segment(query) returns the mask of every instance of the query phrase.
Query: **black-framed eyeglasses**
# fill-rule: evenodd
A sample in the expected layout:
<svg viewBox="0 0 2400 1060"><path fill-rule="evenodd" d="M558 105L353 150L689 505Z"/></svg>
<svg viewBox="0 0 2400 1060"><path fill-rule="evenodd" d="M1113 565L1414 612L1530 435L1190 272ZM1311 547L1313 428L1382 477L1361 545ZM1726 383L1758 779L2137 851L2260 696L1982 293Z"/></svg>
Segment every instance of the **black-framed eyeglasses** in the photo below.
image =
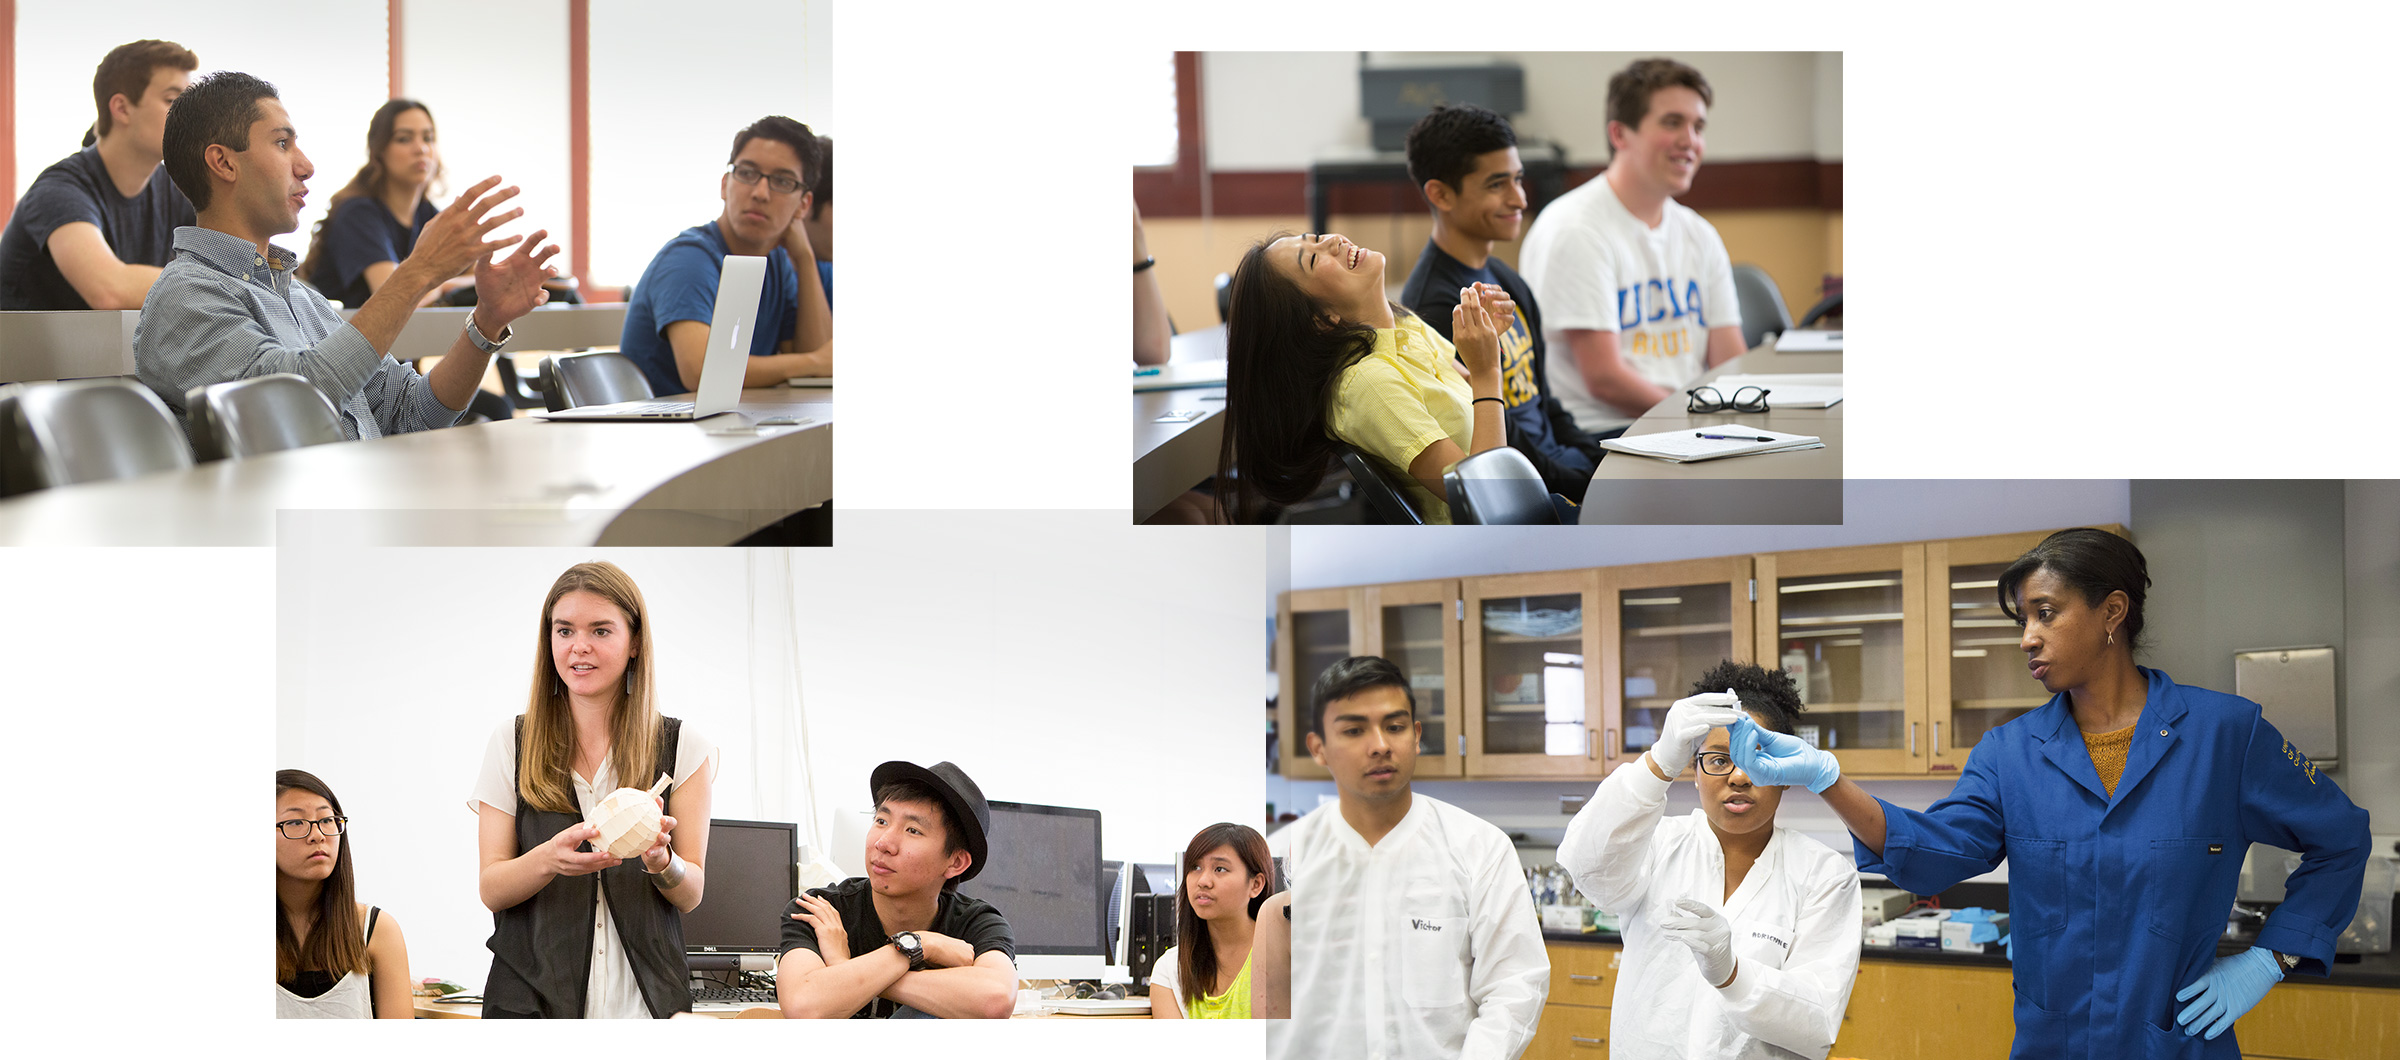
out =
<svg viewBox="0 0 2400 1060"><path fill-rule="evenodd" d="M279 820L276 827L284 838L294 840L304 840L308 837L312 828L330 837L341 835L346 827L347 818L343 816L332 816L317 820Z"/></svg>
<svg viewBox="0 0 2400 1060"><path fill-rule="evenodd" d="M1729 755L1715 752L1706 752L1698 756L1696 765L1701 773L1713 776L1727 776L1733 771L1734 761Z"/></svg>
<svg viewBox="0 0 2400 1060"><path fill-rule="evenodd" d="M727 171L736 181L746 185L754 185L765 178L774 192L785 195L793 194L801 189L803 185L799 179L779 174L770 175L746 163L739 163L728 166Z"/></svg>
<svg viewBox="0 0 2400 1060"><path fill-rule="evenodd" d="M1698 413L1723 412L1765 412L1769 410L1767 399L1770 389L1753 386L1739 387L1729 398L1716 387L1703 385L1688 390L1687 412Z"/></svg>

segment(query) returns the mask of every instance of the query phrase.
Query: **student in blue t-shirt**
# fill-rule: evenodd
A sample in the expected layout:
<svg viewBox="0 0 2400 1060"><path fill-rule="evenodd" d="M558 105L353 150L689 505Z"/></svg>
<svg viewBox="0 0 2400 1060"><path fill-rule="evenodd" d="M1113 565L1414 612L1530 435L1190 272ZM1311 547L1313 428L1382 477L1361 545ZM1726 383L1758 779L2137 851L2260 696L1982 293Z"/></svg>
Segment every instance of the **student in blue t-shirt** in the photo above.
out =
<svg viewBox="0 0 2400 1060"><path fill-rule="evenodd" d="M1406 148L1411 180L1419 184L1434 213L1434 231L1402 290L1401 301L1447 338L1460 289L1475 284L1493 285L1505 291L1519 308L1514 323L1500 339L1502 391L1507 442L1527 456L1550 490L1580 504L1603 449L1579 428L1549 391L1540 310L1529 285L1505 263L1490 255L1494 242L1517 240L1525 222L1524 172L1511 127L1499 114L1473 105L1439 107L1418 121L1408 134Z"/></svg>
<svg viewBox="0 0 2400 1060"><path fill-rule="evenodd" d="M729 254L767 257L768 264L744 387L773 386L793 377L831 375L831 313L805 222L811 199L810 180L821 163L819 142L805 125L786 117L770 115L739 132L720 189L725 208L717 220L680 233L653 258L630 298L620 351L641 367L657 395L685 393L696 390L708 340L722 261Z"/></svg>

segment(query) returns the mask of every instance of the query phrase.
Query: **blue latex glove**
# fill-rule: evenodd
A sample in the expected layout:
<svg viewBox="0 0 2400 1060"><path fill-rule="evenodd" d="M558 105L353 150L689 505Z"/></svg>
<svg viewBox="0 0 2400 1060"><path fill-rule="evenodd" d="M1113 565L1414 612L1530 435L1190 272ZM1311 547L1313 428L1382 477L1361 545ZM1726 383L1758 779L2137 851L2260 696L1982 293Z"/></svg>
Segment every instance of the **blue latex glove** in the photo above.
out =
<svg viewBox="0 0 2400 1060"><path fill-rule="evenodd" d="M1746 716L1729 728L1730 754L1736 764L1754 783L1777 786L1804 785L1813 793L1820 793L1841 777L1839 763L1832 753L1812 747L1797 737L1763 728Z"/></svg>
<svg viewBox="0 0 2400 1060"><path fill-rule="evenodd" d="M2282 969L2270 951L2258 946L2243 952L2216 960L2209 971L2177 993L2176 1001L2199 998L2177 1015L2177 1022L2187 1036L2204 1033L2212 1041L2259 1002L2273 985L2283 979Z"/></svg>

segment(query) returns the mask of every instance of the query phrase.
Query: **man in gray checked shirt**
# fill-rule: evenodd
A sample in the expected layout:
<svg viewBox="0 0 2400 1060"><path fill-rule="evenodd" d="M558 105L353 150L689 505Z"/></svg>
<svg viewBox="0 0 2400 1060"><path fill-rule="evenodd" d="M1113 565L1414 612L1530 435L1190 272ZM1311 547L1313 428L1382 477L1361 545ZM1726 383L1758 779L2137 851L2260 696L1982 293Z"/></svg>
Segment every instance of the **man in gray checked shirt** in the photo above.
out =
<svg viewBox="0 0 2400 1060"><path fill-rule="evenodd" d="M336 407L344 434L353 439L450 426L461 416L512 321L547 300L541 283L556 273L544 264L559 249L537 230L504 259L493 257L520 237L484 241L485 234L523 214L521 208L486 217L518 188L495 191L498 175L477 183L425 225L412 252L347 324L324 297L293 275L295 254L269 244L270 237L295 231L313 170L273 86L246 73L222 72L191 83L168 115L163 136L164 166L197 211L196 225L176 229L173 256L146 298L134 341L137 376L183 418L186 391L196 386L273 373L296 373L309 379ZM467 326L430 374L420 374L387 353L423 296L473 266L479 302Z"/></svg>

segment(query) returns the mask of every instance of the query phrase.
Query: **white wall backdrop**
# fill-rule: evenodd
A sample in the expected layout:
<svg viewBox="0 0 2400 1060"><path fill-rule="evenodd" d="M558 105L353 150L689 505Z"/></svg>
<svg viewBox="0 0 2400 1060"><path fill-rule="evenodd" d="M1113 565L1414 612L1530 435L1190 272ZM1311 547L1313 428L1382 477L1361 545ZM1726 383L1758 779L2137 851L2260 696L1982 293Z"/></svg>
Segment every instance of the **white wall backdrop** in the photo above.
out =
<svg viewBox="0 0 2400 1060"><path fill-rule="evenodd" d="M1264 557L1261 533L1191 533L1170 552L1101 513L911 515L845 511L837 550L348 550L288 539L278 551L277 765L315 771L339 794L350 817L361 898L391 908L407 927L413 970L477 986L488 968L489 914L476 898L475 818L465 803L491 729L524 709L542 598L560 570L588 558L613 560L635 577L650 605L661 710L705 730L724 750L713 816L800 822L847 872L859 872L868 772L884 760L957 761L992 799L1096 808L1103 814L1104 855L1117 860L1168 861L1202 825L1259 817L1255 586ZM362 613L360 571L383 571L373 608Z"/></svg>
<svg viewBox="0 0 2400 1060"><path fill-rule="evenodd" d="M444 207L479 180L496 173L522 190L508 205L525 209L525 216L497 230L499 235L526 235L543 228L562 251L552 262L564 274L572 262L569 130L567 0L406 0L402 24L402 93L427 105L434 117L446 175L433 200ZM351 119L344 134L363 148L368 114ZM344 169L333 184L318 183L327 198L353 171Z"/></svg>
<svg viewBox="0 0 2400 1060"><path fill-rule="evenodd" d="M632 285L661 246L682 230L715 219L722 209L718 181L736 133L762 116L782 113L823 134L835 134L831 87L831 3L820 0L721 0L663 5L647 0L594 0L590 14L592 265L595 283ZM760 49L757 55L729 54L736 42Z"/></svg>
<svg viewBox="0 0 2400 1060"><path fill-rule="evenodd" d="M273 241L300 254L330 195L365 161L364 132L373 110L387 98L387 12L383 2L314 3L304 8L261 0L217 0L204 4L162 0L130 0L111 4L19 3L16 48L16 192L19 196L46 167L79 149L81 138L96 116L91 87L95 68L110 49L137 39L169 39L195 52L200 64L194 75L237 69L273 83L294 121L300 147L317 169L299 231Z"/></svg>

